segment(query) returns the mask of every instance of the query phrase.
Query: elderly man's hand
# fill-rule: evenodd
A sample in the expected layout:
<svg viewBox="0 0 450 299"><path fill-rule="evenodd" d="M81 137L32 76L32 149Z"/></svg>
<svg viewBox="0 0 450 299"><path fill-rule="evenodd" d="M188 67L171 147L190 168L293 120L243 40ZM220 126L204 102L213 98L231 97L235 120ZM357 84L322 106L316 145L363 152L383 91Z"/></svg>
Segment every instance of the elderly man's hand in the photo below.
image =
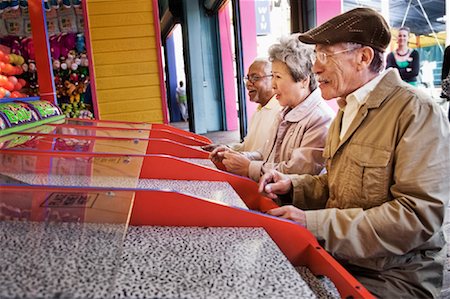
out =
<svg viewBox="0 0 450 299"><path fill-rule="evenodd" d="M217 148L219 147L223 147L225 145L217 144L210 144L202 146L201 147L202 149L206 151L211 152Z"/></svg>
<svg viewBox="0 0 450 299"><path fill-rule="evenodd" d="M224 152L224 158L222 162L228 171L235 174L248 177L249 173L249 170L250 160L242 154L234 151L229 150L229 151Z"/></svg>
<svg viewBox="0 0 450 299"><path fill-rule="evenodd" d="M267 214L291 220L297 222L301 225L305 227L306 227L306 215L304 211L295 207L291 205L287 206L283 206L278 208L272 209L267 212Z"/></svg>
<svg viewBox="0 0 450 299"><path fill-rule="evenodd" d="M271 170L263 175L260 179L259 184L259 192L272 199L278 198L277 194L283 195L288 193L292 188L292 183L290 178L286 175L279 172L275 170Z"/></svg>
<svg viewBox="0 0 450 299"><path fill-rule="evenodd" d="M229 151L230 150L228 147L221 145L214 149L209 155L209 157L214 163L219 162L219 163L223 161L225 151Z"/></svg>

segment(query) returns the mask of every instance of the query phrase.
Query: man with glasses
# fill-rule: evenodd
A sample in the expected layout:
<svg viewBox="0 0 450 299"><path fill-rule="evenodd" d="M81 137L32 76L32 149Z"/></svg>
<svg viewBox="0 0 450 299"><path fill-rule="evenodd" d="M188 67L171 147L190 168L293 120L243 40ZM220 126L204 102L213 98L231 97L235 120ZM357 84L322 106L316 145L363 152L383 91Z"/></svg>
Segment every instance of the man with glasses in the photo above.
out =
<svg viewBox="0 0 450 299"><path fill-rule="evenodd" d="M201 147L205 150L216 153L221 152L226 149L230 148L238 152L253 151L263 146L266 141L269 137L270 129L277 118L281 108L274 96L271 79L271 63L268 59L258 58L249 66L248 75L244 79L250 101L259 104L251 119L248 133L242 143L237 143L228 145L212 144Z"/></svg>
<svg viewBox="0 0 450 299"><path fill-rule="evenodd" d="M270 210L269 214L293 220L309 229L329 252L375 296L383 298L434 298L440 296L446 253L446 245L442 226L450 194L450 150L449 125L442 111L429 96L402 81L397 70L392 69L382 72L384 63L383 54L390 41L390 29L382 16L372 9L358 8L333 18L322 25L298 36L302 42L316 45L316 60L312 69L318 77L323 98L327 100L339 97L340 109L330 128L324 152L328 173L316 176L308 175L285 175L275 171L265 174L260 181L260 191L289 205Z"/></svg>

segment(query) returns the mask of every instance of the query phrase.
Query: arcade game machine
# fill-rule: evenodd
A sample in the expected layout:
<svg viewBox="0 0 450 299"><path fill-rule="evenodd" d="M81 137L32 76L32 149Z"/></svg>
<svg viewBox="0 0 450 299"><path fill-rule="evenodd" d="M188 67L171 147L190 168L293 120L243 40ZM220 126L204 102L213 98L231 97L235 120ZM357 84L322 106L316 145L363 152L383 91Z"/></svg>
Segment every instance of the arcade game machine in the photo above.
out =
<svg viewBox="0 0 450 299"><path fill-rule="evenodd" d="M277 205L257 192L256 182L209 167L150 150L148 145L158 138L152 135L153 130L165 131L196 141L198 145L187 145L177 141L178 151L209 142L198 135L172 131L160 125L65 119L58 108L47 102L34 100L26 102L20 101L0 104L0 219L1 233L0 264L0 297L5 298L290 298L372 298L369 292L327 253L307 230L293 222L269 216L261 213Z"/></svg>

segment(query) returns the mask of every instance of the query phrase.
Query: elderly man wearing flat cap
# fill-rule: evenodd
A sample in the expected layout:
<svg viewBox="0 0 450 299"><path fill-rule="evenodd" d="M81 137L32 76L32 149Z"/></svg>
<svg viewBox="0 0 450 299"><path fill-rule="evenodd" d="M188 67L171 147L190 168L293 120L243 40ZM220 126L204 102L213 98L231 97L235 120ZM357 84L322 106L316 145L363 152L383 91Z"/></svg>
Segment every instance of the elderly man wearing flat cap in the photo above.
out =
<svg viewBox="0 0 450 299"><path fill-rule="evenodd" d="M389 26L380 14L369 8L358 8L335 17L322 25L298 36L303 43L315 44L316 60L312 70L317 74L323 99L339 98L340 111L330 127L324 152L328 174L318 175L285 175L275 171L265 174L260 181L260 190L284 206L268 211L269 214L293 220L308 228L330 253L371 292L376 296L384 298L433 298L439 296L442 284L446 250L443 226L445 212L450 196L450 131L448 122L440 108L425 94L402 81L397 70L393 69L382 72L384 65L383 53L390 42Z"/></svg>

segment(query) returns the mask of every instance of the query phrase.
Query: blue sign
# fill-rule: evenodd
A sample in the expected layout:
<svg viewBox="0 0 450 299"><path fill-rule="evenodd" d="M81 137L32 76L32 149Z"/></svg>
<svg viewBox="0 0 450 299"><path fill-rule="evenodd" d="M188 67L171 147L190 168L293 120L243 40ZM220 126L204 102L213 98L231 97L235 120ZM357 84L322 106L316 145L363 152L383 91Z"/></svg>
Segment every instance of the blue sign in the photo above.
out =
<svg viewBox="0 0 450 299"><path fill-rule="evenodd" d="M270 33L270 0L257 0L259 1L255 1L255 5L256 25L256 34L259 35L266 35Z"/></svg>

